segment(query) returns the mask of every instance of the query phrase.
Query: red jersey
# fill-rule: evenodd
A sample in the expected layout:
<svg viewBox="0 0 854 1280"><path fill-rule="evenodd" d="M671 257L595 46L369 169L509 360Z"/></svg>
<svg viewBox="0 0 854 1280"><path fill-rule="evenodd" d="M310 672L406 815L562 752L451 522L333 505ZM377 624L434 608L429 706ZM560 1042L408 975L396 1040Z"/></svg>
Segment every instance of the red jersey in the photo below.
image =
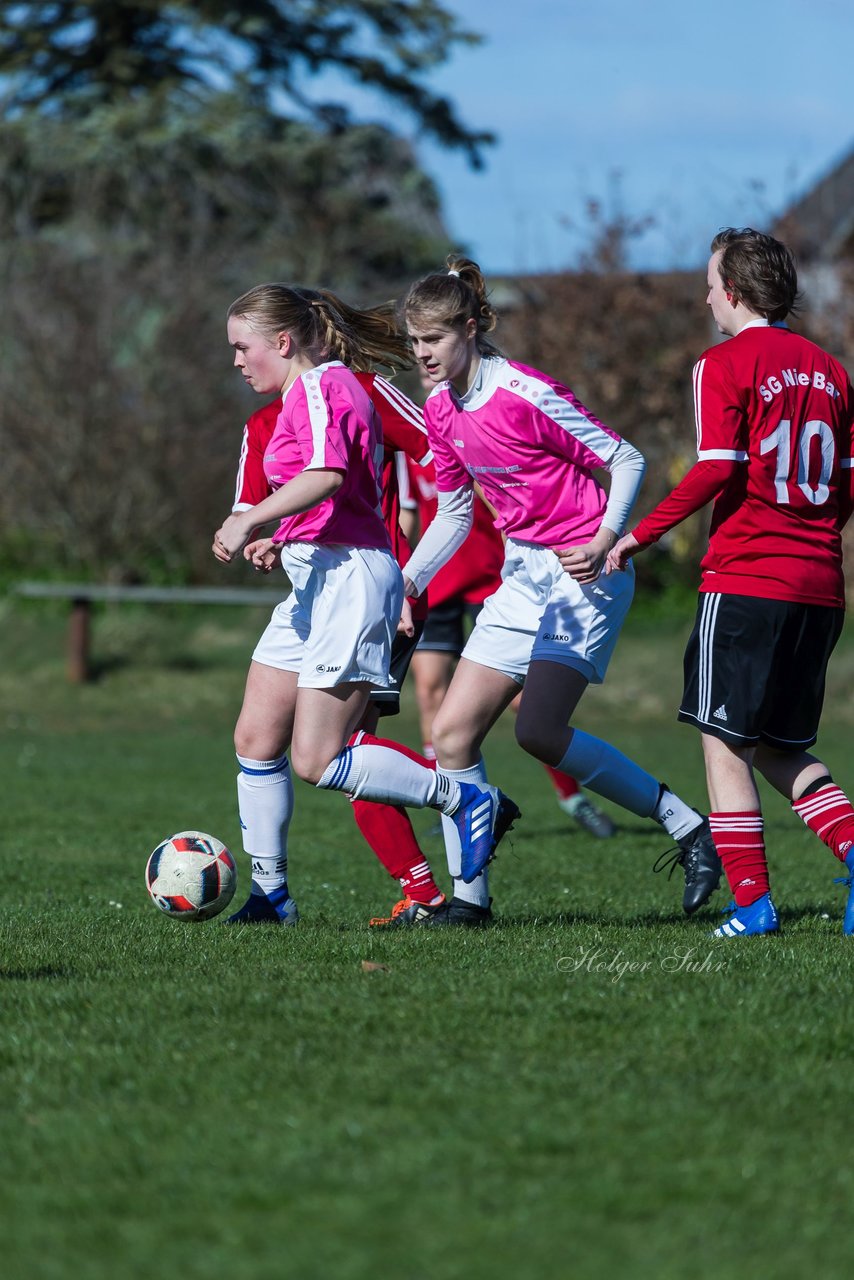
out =
<svg viewBox="0 0 854 1280"><path fill-rule="evenodd" d="M851 511L854 443L854 399L847 372L826 351L784 327L753 321L731 339L706 351L693 369L698 462L675 490L632 531L640 544L647 545L715 497L708 552L703 559L700 590L838 607L845 605L840 532Z"/></svg>
<svg viewBox="0 0 854 1280"><path fill-rule="evenodd" d="M380 375L359 372L354 375L370 397L381 421L384 447L382 482L382 515L391 539L392 551L402 568L411 555L411 549L399 526L400 501L395 455L398 450L417 462L429 460L431 455L421 409L403 393ZM270 493L270 487L264 468L264 455L281 410L282 401L280 397L249 416L245 425L239 460L233 511L241 511L256 505ZM426 601L420 609L426 612Z"/></svg>
<svg viewBox="0 0 854 1280"><path fill-rule="evenodd" d="M503 539L495 527L492 514L481 499L475 495L473 527L465 542L430 581L427 591L430 607L435 607L460 596L468 604L479 604L498 589L504 557ZM411 488L418 507L420 528L423 533L435 516L438 504L438 494L433 463L429 461L426 465L416 466L408 465Z"/></svg>
<svg viewBox="0 0 854 1280"><path fill-rule="evenodd" d="M432 456L421 409L403 393L382 377L368 373L358 373L357 377L368 392L381 419L383 434L384 453L381 489L383 517L391 537L393 553L402 568L411 556L411 549L399 526L400 496L396 453L401 452L418 464L430 460Z"/></svg>

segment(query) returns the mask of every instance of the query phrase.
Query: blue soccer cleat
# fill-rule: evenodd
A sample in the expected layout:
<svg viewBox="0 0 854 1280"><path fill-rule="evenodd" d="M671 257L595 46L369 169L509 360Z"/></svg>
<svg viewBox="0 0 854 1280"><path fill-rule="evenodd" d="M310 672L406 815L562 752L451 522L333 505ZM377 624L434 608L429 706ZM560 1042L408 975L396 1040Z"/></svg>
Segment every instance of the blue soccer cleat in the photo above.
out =
<svg viewBox="0 0 854 1280"><path fill-rule="evenodd" d="M225 925L262 924L275 924L283 926L291 926L296 924L299 918L299 914L296 903L289 895L287 884L269 894L252 894L238 911L227 918Z"/></svg>
<svg viewBox="0 0 854 1280"><path fill-rule="evenodd" d="M854 849L851 849L844 860L850 874L845 877L837 878L834 882L846 885L849 890L843 924L843 935L854 935Z"/></svg>
<svg viewBox="0 0 854 1280"><path fill-rule="evenodd" d="M729 920L712 932L710 936L727 938L776 933L779 928L779 919L769 893L766 893L748 907L737 907L732 902L726 910L736 909Z"/></svg>
<svg viewBox="0 0 854 1280"><path fill-rule="evenodd" d="M497 788L487 784L482 788L462 781L459 785L461 794L459 806L451 817L458 830L461 846L461 877L465 883L472 883L491 860L500 841L520 815L517 805Z"/></svg>

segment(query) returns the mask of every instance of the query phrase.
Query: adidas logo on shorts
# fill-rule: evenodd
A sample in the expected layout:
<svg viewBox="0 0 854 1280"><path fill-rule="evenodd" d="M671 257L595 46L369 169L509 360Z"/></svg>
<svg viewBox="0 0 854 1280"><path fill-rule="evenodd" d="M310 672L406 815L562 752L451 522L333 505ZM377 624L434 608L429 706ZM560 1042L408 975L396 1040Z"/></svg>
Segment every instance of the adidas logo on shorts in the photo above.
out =
<svg viewBox="0 0 854 1280"><path fill-rule="evenodd" d="M728 718L727 715L725 705L722 704L713 714L713 718L726 723Z"/></svg>

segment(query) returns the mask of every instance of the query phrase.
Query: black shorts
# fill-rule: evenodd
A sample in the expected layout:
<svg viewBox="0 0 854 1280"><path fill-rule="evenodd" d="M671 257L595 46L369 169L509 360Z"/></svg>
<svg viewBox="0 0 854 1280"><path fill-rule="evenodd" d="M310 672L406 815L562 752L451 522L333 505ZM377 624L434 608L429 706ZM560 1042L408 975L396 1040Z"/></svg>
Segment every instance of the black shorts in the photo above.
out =
<svg viewBox="0 0 854 1280"><path fill-rule="evenodd" d="M421 651L427 650L451 653L457 657L461 654L470 631L483 605L467 603L462 597L454 597L429 610L423 633L417 647Z"/></svg>
<svg viewBox="0 0 854 1280"><path fill-rule="evenodd" d="M400 690L410 665L412 657L425 625L425 619L414 620L414 635L410 637L402 632L397 632L393 641L389 669L390 676L393 686L386 689L376 689L372 692L370 700L377 708L380 716L398 715L400 708Z"/></svg>
<svg viewBox="0 0 854 1280"><path fill-rule="evenodd" d="M752 746L761 741L779 750L803 751L816 741L824 697L827 664L840 635L844 620L844 609L719 593L700 593L695 626L687 645L684 662L684 694L677 718L734 746Z"/></svg>

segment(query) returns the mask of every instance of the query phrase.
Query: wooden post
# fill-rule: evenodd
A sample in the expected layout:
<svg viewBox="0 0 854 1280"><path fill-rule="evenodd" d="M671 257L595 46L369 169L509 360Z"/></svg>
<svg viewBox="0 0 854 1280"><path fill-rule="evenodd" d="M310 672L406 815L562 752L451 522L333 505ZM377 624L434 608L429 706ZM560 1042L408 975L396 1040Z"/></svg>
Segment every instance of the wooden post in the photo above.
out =
<svg viewBox="0 0 854 1280"><path fill-rule="evenodd" d="M91 679L90 651L93 603L102 601L113 603L123 602L189 604L217 604L237 606L262 605L270 609L288 595L287 583L285 590L208 587L154 587L139 585L83 584L40 582L21 582L12 588L15 594L32 599L59 599L70 602L71 609L67 638L67 678L72 683L84 683Z"/></svg>
<svg viewBox="0 0 854 1280"><path fill-rule="evenodd" d="M72 601L68 637L67 668L68 679L74 683L83 683L88 681L90 673L89 666L90 627L91 603L86 597L74 597Z"/></svg>

